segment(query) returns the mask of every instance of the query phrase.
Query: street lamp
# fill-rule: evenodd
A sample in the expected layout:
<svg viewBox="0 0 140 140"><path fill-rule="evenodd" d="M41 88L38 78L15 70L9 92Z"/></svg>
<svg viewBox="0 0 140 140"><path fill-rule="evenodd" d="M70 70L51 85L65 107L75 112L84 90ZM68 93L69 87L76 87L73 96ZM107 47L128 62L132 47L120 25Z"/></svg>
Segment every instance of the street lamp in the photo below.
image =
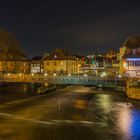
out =
<svg viewBox="0 0 140 140"><path fill-rule="evenodd" d="M44 80L46 80L46 77L49 75L46 73L44 73Z"/></svg>
<svg viewBox="0 0 140 140"><path fill-rule="evenodd" d="M118 78L122 78L122 75L120 74L119 73Z"/></svg>
<svg viewBox="0 0 140 140"><path fill-rule="evenodd" d="M79 71L81 66L82 65L78 64L78 85L79 83L80 78L79 75L80 71Z"/></svg>
<svg viewBox="0 0 140 140"><path fill-rule="evenodd" d="M21 74L23 73L19 73L19 76L23 75Z"/></svg>
<svg viewBox="0 0 140 140"><path fill-rule="evenodd" d="M87 77L87 74L84 74L84 77Z"/></svg>
<svg viewBox="0 0 140 140"><path fill-rule="evenodd" d="M34 73L30 74L33 76L34 76Z"/></svg>
<svg viewBox="0 0 140 140"><path fill-rule="evenodd" d="M10 76L12 74L9 73L6 75Z"/></svg>
<svg viewBox="0 0 140 140"><path fill-rule="evenodd" d="M84 77L87 77L87 74L84 74ZM86 79L88 83L88 78L86 78Z"/></svg>
<svg viewBox="0 0 140 140"><path fill-rule="evenodd" d="M106 72L103 72L101 75L101 77L104 77L105 85L106 83L106 74L107 76Z"/></svg>
<svg viewBox="0 0 140 140"><path fill-rule="evenodd" d="M47 72L46 74L45 72L44 76L48 76Z"/></svg>

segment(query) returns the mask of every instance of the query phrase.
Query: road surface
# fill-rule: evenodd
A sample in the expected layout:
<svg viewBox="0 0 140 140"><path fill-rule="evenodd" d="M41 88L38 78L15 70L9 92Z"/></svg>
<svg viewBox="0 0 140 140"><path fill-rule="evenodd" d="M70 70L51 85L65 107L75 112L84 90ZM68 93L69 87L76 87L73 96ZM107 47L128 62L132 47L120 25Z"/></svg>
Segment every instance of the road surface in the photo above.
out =
<svg viewBox="0 0 140 140"><path fill-rule="evenodd" d="M140 136L140 103L137 101L129 101L123 93L118 93L110 91L106 91L98 90L93 87L75 86L69 86L62 89L59 89L50 93L50 94L23 99L8 102L0 105L0 140L131 140L129 139L139 140Z"/></svg>

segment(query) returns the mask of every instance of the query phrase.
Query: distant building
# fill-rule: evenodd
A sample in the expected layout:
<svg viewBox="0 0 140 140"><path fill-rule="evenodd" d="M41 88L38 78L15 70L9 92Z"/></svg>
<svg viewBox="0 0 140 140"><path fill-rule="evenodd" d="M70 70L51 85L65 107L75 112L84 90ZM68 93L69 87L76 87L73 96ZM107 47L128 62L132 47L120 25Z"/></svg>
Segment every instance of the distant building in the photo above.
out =
<svg viewBox="0 0 140 140"><path fill-rule="evenodd" d="M30 71L30 62L28 57L20 50L20 46L17 40L13 34L2 29L0 29L0 73L29 73Z"/></svg>
<svg viewBox="0 0 140 140"><path fill-rule="evenodd" d="M140 76L140 37L130 37L125 41L120 49L120 73L125 74L128 76L133 77L133 76L136 77Z"/></svg>
<svg viewBox="0 0 140 140"><path fill-rule="evenodd" d="M63 74L65 75L66 74L77 74L78 72L78 59L74 56L68 53L62 49L55 49L53 53L49 55L45 58L43 59L44 73L51 74L59 74L57 75L61 74L59 75Z"/></svg>
<svg viewBox="0 0 140 140"><path fill-rule="evenodd" d="M35 73L33 74L37 73L39 74L43 73L43 65L42 56L37 56L31 59L31 73Z"/></svg>

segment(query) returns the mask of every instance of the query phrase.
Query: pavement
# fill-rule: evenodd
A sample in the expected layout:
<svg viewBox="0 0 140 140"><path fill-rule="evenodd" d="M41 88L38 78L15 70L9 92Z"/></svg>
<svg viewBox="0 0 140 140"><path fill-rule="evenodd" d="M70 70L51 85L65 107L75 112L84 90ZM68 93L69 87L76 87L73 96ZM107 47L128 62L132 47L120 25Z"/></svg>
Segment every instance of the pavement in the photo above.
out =
<svg viewBox="0 0 140 140"><path fill-rule="evenodd" d="M59 89L48 94L29 98L12 101L4 104L0 105L0 140L98 140L102 139L107 140L123 140L131 138L132 135L128 135L129 131L122 128L121 121L118 114L123 111L125 111L131 107L126 105L125 97L119 93L114 93L107 91L98 90L93 87L80 86L76 86L69 86L62 89ZM112 94L117 94L116 96L112 96ZM130 121L128 120L125 125Z"/></svg>

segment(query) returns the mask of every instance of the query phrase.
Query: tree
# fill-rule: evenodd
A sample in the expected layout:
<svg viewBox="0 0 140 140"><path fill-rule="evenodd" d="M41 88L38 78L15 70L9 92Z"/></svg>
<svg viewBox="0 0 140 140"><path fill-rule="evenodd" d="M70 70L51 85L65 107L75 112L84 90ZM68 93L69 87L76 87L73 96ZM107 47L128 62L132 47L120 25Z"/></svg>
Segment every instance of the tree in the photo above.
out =
<svg viewBox="0 0 140 140"><path fill-rule="evenodd" d="M20 49L20 45L16 38L12 33L5 31L5 30L0 28L0 59L3 60L19 59L27 58L27 57Z"/></svg>

